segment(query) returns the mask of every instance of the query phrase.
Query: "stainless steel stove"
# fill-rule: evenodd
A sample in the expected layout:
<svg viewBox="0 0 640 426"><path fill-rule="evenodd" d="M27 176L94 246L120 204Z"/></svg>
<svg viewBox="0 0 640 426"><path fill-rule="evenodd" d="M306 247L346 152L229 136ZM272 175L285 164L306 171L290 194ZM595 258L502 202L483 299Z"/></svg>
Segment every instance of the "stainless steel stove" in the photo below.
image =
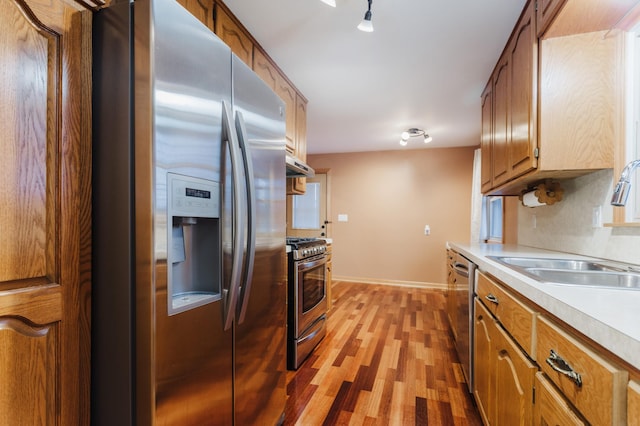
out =
<svg viewBox="0 0 640 426"><path fill-rule="evenodd" d="M296 370L300 365L310 354L326 334L326 313L327 309L326 290L326 243L325 239L309 238L287 238L287 244L291 250L288 256L288 327L287 350L287 367L291 370Z"/></svg>

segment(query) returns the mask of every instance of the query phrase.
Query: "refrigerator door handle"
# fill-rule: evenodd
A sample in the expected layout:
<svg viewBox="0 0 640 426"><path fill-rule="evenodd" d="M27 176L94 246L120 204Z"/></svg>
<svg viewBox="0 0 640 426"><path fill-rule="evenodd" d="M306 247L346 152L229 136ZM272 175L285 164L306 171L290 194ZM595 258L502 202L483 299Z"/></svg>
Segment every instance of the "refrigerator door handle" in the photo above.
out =
<svg viewBox="0 0 640 426"><path fill-rule="evenodd" d="M245 261L245 275L244 284L239 296L240 300L238 323L243 323L245 318L250 295L253 275L256 246L256 211L255 180L251 154L244 119L242 113L238 111L236 114L236 127L238 134L239 144L243 155L246 180L248 222L247 239L247 255Z"/></svg>
<svg viewBox="0 0 640 426"><path fill-rule="evenodd" d="M242 276L242 270L244 249L240 250L243 246L245 238L244 232L245 228L239 223L245 215L246 207L242 196L244 191L243 185L243 176L241 170L240 148L236 133L233 128L231 121L231 111L229 106L225 100L222 103L223 110L222 115L223 129L226 134L229 145L229 151L231 160L233 180L233 220L233 257L231 269L231 275L230 286L224 306L225 312L224 330L229 330L232 326L236 309L238 293Z"/></svg>

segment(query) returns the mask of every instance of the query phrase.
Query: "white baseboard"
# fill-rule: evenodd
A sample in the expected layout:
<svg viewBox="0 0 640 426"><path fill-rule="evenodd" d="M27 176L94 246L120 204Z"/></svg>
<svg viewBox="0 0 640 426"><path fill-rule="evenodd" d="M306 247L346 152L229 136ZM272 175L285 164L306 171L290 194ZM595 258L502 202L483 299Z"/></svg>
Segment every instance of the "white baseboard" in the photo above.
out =
<svg viewBox="0 0 640 426"><path fill-rule="evenodd" d="M447 290L447 284L443 283L436 283L422 282L410 281L388 280L384 280L368 278L346 277L334 276L332 278L332 286L337 284L340 282L346 282L367 284L395 286L402 287L411 287L428 289Z"/></svg>

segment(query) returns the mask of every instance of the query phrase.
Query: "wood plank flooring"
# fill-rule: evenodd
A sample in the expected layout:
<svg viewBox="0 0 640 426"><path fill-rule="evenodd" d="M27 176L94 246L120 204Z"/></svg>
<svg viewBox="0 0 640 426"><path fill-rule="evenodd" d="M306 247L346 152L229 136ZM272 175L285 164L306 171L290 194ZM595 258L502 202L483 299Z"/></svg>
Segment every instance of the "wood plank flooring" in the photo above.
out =
<svg viewBox="0 0 640 426"><path fill-rule="evenodd" d="M334 306L328 316L328 334L311 355L296 372L288 372L287 399L284 425L482 425L480 417L466 386L446 318L444 292L436 290L349 283L335 283L333 289Z"/></svg>

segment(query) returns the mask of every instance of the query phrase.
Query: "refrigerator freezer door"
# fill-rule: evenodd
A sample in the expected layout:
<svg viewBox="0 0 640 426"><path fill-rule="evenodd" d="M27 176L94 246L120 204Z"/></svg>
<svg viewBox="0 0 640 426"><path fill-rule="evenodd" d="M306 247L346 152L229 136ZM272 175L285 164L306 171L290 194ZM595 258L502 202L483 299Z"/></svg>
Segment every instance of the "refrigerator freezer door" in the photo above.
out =
<svg viewBox="0 0 640 426"><path fill-rule="evenodd" d="M227 46L177 2L170 0L151 0L151 32L150 63L152 111L153 180L155 197L154 207L154 286L141 285L154 293L155 319L150 328L155 326L153 363L138 368L154 368L155 386L155 424L172 425L230 425L233 420L233 332L223 328L224 298L172 315L168 315L167 277L172 265L167 265L167 227L171 228L167 208L168 174L186 176L221 185L221 156L224 132L222 102L231 103L231 53ZM197 279L215 283L225 294L221 268ZM217 229L217 251L210 261L220 257L223 250L222 229ZM143 114L144 109L136 108L136 114ZM136 99L145 95L136 91ZM134 10L141 0L133 3ZM221 209L219 227L223 220Z"/></svg>
<svg viewBox="0 0 640 426"><path fill-rule="evenodd" d="M249 240L255 239L254 265L251 277L250 294L244 292L250 288L244 285L240 293L238 314L244 313L242 322L238 320L235 326L235 424L276 424L283 414L286 396L286 297L285 210L286 202L285 171L285 137L284 104L267 85L263 82L237 57L233 56L233 96L237 127L245 127L245 133L241 136L245 146L245 155L250 155L250 162L253 167L248 176L253 175L253 194L250 194L251 209L254 213L253 222L247 217L248 223L254 223ZM245 125L238 126L238 120Z"/></svg>

